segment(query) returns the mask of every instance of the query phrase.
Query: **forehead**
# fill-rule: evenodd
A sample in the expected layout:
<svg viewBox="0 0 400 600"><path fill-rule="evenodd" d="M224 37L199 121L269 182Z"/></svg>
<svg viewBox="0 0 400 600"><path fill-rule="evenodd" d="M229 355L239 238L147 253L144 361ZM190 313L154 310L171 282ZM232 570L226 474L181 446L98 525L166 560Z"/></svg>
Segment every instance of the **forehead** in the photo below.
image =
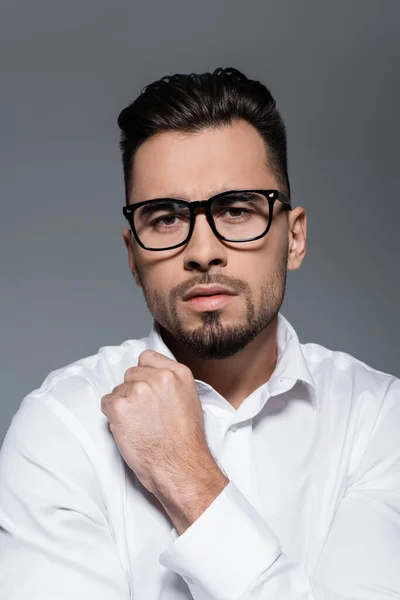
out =
<svg viewBox="0 0 400 600"><path fill-rule="evenodd" d="M267 163L267 153L263 139L254 127L244 121L238 121L230 125L215 129L208 128L195 133L167 132L153 136L140 146L135 156L132 173L131 202L140 201L145 199L166 196L192 200L203 199L225 190L251 188L276 187L276 180Z"/></svg>

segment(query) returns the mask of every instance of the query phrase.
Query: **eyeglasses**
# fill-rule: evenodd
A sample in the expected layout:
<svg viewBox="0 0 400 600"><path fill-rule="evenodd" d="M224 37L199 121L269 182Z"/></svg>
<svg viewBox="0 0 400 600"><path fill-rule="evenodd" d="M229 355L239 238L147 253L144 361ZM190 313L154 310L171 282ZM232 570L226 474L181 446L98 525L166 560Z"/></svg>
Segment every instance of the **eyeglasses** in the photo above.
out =
<svg viewBox="0 0 400 600"><path fill-rule="evenodd" d="M279 199L286 209L292 210L290 200L281 192L277 190L251 190L233 190L220 193L206 200L189 202L172 198L160 198L138 202L123 207L123 213L129 223L135 238L139 245L146 250L159 251L174 249L184 245L189 241L194 229L197 208L204 208L209 225L216 237L224 241L237 243L254 241L261 238L267 234L271 226L274 202Z"/></svg>

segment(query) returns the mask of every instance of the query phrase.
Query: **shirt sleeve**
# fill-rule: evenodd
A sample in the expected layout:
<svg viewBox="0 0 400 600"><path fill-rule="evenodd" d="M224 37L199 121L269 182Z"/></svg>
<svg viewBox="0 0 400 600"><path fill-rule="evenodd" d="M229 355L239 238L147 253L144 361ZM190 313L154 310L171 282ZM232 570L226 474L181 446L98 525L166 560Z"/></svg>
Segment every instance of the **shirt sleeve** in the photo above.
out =
<svg viewBox="0 0 400 600"><path fill-rule="evenodd" d="M276 536L265 521L235 485L231 481L198 519L179 538L174 528L168 546L159 558L161 564L181 575L188 585L195 600L389 600L400 599L400 381L396 380L384 400L366 451L358 468L357 475L338 507L316 573L308 573L304 565L294 561L284 554Z"/></svg>
<svg viewBox="0 0 400 600"><path fill-rule="evenodd" d="M12 600L122 600L130 598L129 584L118 557L117 549L108 525L100 485L94 468L87 454L78 440L66 425L39 399L27 395L12 421L4 440L0 455L0 598Z"/></svg>

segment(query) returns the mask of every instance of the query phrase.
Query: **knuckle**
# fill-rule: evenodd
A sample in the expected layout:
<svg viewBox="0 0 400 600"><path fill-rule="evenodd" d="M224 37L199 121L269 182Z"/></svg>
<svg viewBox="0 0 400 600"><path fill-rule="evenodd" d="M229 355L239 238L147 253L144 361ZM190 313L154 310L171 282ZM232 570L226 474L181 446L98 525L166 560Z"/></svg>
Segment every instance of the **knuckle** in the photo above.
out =
<svg viewBox="0 0 400 600"><path fill-rule="evenodd" d="M114 403L118 397L119 397L124 394L126 384L124 383L122 383L120 384L114 388L111 394L109 394L110 398L110 402L112 402Z"/></svg>
<svg viewBox="0 0 400 600"><path fill-rule="evenodd" d="M144 381L134 381L132 385L132 392L135 394L133 395L142 396L146 394L147 394L149 389L149 385Z"/></svg>
<svg viewBox="0 0 400 600"><path fill-rule="evenodd" d="M168 384L172 384L175 378L174 377L174 373L171 371L165 368L160 368L157 374L158 379L163 383Z"/></svg>
<svg viewBox="0 0 400 600"><path fill-rule="evenodd" d="M176 367L176 370L180 377L185 378L187 378L191 376L192 374L190 369L185 365L181 363L178 363Z"/></svg>
<svg viewBox="0 0 400 600"><path fill-rule="evenodd" d="M125 383L129 381L131 375L132 375L134 367L129 367L125 372L124 377L124 381Z"/></svg>
<svg viewBox="0 0 400 600"><path fill-rule="evenodd" d="M140 353L138 364L140 365L146 363L153 355L154 354L152 350L148 349L147 349Z"/></svg>
<svg viewBox="0 0 400 600"><path fill-rule="evenodd" d="M115 410L121 400L121 398L116 391L117 389L116 387L111 393L104 395L101 399L101 409L104 414L110 413Z"/></svg>
<svg viewBox="0 0 400 600"><path fill-rule="evenodd" d="M127 397L116 397L110 407L109 411L111 419L114 423L114 421L118 422L122 419L123 421L124 416L128 414L129 407L129 403Z"/></svg>
<svg viewBox="0 0 400 600"><path fill-rule="evenodd" d="M110 402L110 396L108 393L101 398L101 410L104 414Z"/></svg>

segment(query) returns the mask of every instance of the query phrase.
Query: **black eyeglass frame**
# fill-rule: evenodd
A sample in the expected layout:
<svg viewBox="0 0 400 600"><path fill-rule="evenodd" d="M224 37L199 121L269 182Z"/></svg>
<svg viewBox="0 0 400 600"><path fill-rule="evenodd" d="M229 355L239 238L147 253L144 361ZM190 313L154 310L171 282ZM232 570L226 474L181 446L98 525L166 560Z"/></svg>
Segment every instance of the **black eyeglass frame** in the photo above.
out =
<svg viewBox="0 0 400 600"><path fill-rule="evenodd" d="M245 190L231 190L219 193L206 200L195 201L191 202L184 200L173 198L164 197L151 199L128 205L122 207L123 214L128 221L137 243L143 248L150 251L161 251L174 249L183 246L189 242L194 229L195 224L196 210L201 207L205 209L207 220L215 236L221 240L233 243L243 243L257 240L267 235L272 223L273 211L273 207L276 200L281 201L285 207L292 211L291 202L287 196L278 190L274 189L247 189ZM211 209L213 202L222 197L228 195L241 193L244 192L260 193L266 197L269 205L269 219L267 227L263 233L253 238L242 240L233 240L222 235L217 231ZM151 248L144 245L139 238L134 225L134 214L135 210L142 206L157 201L169 201L178 202L188 207L190 218L190 224L188 234L183 242L175 245L163 248Z"/></svg>

